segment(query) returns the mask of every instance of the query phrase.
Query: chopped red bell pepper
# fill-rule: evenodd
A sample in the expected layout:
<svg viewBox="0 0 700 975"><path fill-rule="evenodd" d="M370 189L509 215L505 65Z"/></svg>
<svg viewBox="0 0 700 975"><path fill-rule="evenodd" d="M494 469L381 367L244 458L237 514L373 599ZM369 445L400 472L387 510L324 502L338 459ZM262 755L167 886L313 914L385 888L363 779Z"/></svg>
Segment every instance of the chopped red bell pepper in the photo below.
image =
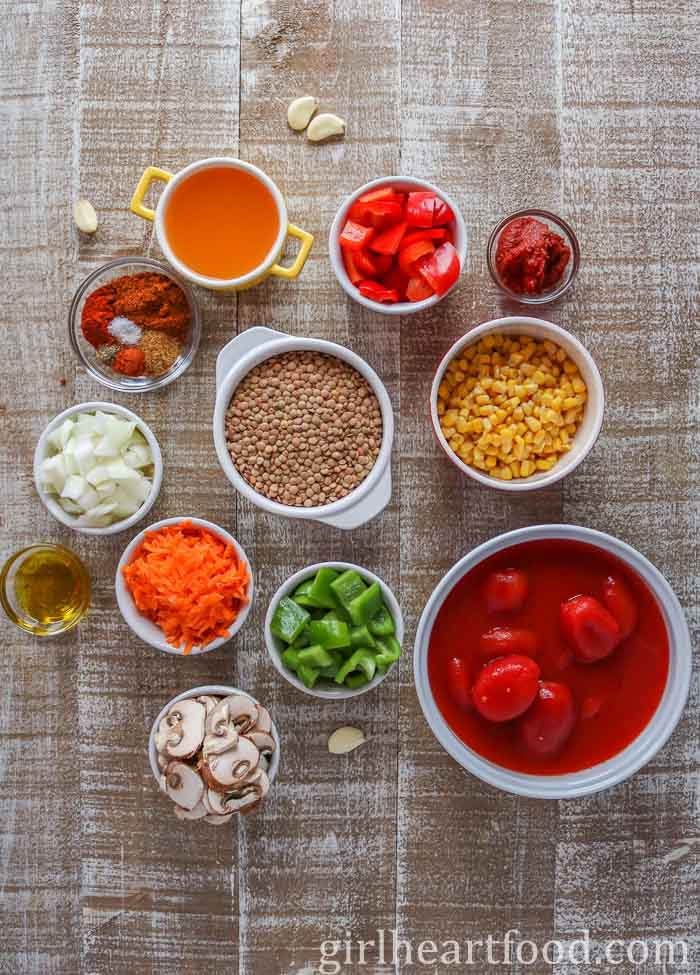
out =
<svg viewBox="0 0 700 975"><path fill-rule="evenodd" d="M418 191L409 193L405 210L405 218L410 226L429 228L438 227L449 222L455 218L451 209L445 202L430 191Z"/></svg>
<svg viewBox="0 0 700 975"><path fill-rule="evenodd" d="M450 242L445 242L432 254L419 259L415 265L417 270L438 295L444 295L458 278L460 271L460 260L454 247Z"/></svg>
<svg viewBox="0 0 700 975"><path fill-rule="evenodd" d="M433 253L435 248L432 241L423 239L415 241L404 249L399 252L399 266L404 273L410 276L414 273L413 265L417 260L425 255L429 255Z"/></svg>
<svg viewBox="0 0 700 975"><path fill-rule="evenodd" d="M410 278L402 271L398 265L394 264L382 278L382 282L385 286L398 292L400 300L405 300L406 296L406 289Z"/></svg>
<svg viewBox="0 0 700 975"><path fill-rule="evenodd" d="M358 269L354 257L353 252L347 249L342 249L342 255L346 271L353 285L357 285L365 276Z"/></svg>
<svg viewBox="0 0 700 975"><path fill-rule="evenodd" d="M372 256L372 260L377 270L378 275L383 276L389 272L393 264L393 254L378 254L374 253Z"/></svg>
<svg viewBox="0 0 700 975"><path fill-rule="evenodd" d="M340 243L341 247L354 251L359 251L368 244L375 234L375 230L371 227L367 227L357 223L352 220L347 220L340 237Z"/></svg>
<svg viewBox="0 0 700 975"><path fill-rule="evenodd" d="M411 231L406 233L401 241L400 250L419 240L426 240L441 241L446 239L447 229L440 226L440 228L425 228Z"/></svg>
<svg viewBox="0 0 700 975"><path fill-rule="evenodd" d="M399 295L397 290L388 288L377 282L368 280L359 283L359 290L362 295L374 301L382 303L394 303L399 301Z"/></svg>
<svg viewBox="0 0 700 975"><path fill-rule="evenodd" d="M370 245L371 250L383 255L394 255L398 250L403 236L406 230L407 224L403 221L378 234L373 240Z"/></svg>
<svg viewBox="0 0 700 975"><path fill-rule="evenodd" d="M386 186L384 187L380 187L361 195L358 199L357 203L370 203L378 201L395 200L398 195L394 189L390 186Z"/></svg>
<svg viewBox="0 0 700 975"><path fill-rule="evenodd" d="M434 294L432 287L428 284L426 280L421 277L412 277L408 282L406 289L406 296L411 302L421 301L429 297Z"/></svg>
<svg viewBox="0 0 700 975"><path fill-rule="evenodd" d="M395 200L379 200L374 202L364 203L356 203L350 208L349 215L350 219L364 225L371 226L379 230L385 229L402 220L403 216L403 205Z"/></svg>
<svg viewBox="0 0 700 975"><path fill-rule="evenodd" d="M361 250L354 253L355 264L359 272L362 279L369 277L373 278L378 276L378 269L372 256L365 250Z"/></svg>

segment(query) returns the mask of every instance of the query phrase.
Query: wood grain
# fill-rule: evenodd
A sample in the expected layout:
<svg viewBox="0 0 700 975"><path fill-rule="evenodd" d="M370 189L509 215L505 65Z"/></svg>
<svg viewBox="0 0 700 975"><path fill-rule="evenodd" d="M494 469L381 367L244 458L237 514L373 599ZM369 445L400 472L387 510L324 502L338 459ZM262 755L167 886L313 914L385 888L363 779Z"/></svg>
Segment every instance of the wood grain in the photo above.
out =
<svg viewBox="0 0 700 975"><path fill-rule="evenodd" d="M505 0L313 0L296 6L282 0L9 3L0 62L2 256L7 299L0 306L2 353L0 388L3 554L40 538L70 544L90 567L95 589L91 614L75 635L49 643L27 639L2 620L4 675L0 716L0 894L3 912L0 972L16 975L200 974L208 965L252 975L311 975L324 939L373 940L380 927L412 941L501 937L512 927L541 944L553 936L569 943L587 927L594 945L610 938L686 938L692 957L685 971L700 970L698 746L700 691L696 677L684 721L658 756L627 784L590 799L544 804L502 795L462 772L441 750L422 717L413 686L411 643L424 602L445 569L476 544L512 527L560 520L605 529L638 547L668 576L684 606L695 637L699 629L699 263L700 10L692 1ZM151 162L172 170L212 154L240 155L265 169L284 190L291 220L317 235L311 257L297 283L272 280L239 296L199 293L206 326L198 357L185 378L135 404L163 446L167 476L152 518L196 513L229 528L244 545L256 570L259 597L241 638L217 653L183 661L149 650L126 629L115 608L112 576L127 537L88 540L57 525L35 498L31 474L32 447L48 419L72 403L111 397L75 366L64 332L70 294L88 271L118 254L160 256L149 225L127 212L128 200L143 168ZM489 228L509 210L537 202L572 220L583 247L582 273L571 295L537 313L572 330L596 356L607 388L604 432L589 459L559 486L515 499L468 484L438 453L425 419L433 370L452 341L476 323L513 312L488 278L484 257ZM367 358L389 388L397 419L392 503L380 519L351 533L269 517L234 495L217 465L210 433L215 357L227 340L255 323L338 341ZM323 706L283 683L268 662L260 629L269 598L285 577L305 564L335 557L368 566L395 588L409 628L399 675L351 704ZM394 173L430 178L456 198L467 221L470 247L461 285L436 311L398 321L370 314L344 296L329 267L326 234L344 194L372 177ZM211 681L237 683L269 704L283 735L281 776L269 803L230 832L178 824L154 787L145 748L151 722L163 703L182 689ZM346 140L313 147L284 125L287 100L307 91L349 121ZM370 743L340 761L325 750L329 731L347 723L362 726ZM102 220L96 237L80 240L71 223L71 204L80 194L92 200ZM366 974L422 968L381 965L371 948L361 966L356 953L343 970ZM498 968L512 974L553 969L515 962ZM664 971L625 963L615 971ZM555 975L584 971L561 962Z"/></svg>

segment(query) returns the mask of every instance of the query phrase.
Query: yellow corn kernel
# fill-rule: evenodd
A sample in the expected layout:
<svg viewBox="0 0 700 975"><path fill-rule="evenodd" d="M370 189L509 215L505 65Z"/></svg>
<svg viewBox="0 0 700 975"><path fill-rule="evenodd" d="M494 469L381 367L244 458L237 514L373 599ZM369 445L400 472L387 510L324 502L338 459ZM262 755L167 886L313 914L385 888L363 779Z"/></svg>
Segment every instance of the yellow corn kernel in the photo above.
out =
<svg viewBox="0 0 700 975"><path fill-rule="evenodd" d="M446 409L445 405L444 403L440 401L437 405L437 411L439 416L444 416Z"/></svg>
<svg viewBox="0 0 700 975"><path fill-rule="evenodd" d="M563 368L565 373L572 375L578 372L578 369L575 363L570 359L566 358L563 362Z"/></svg>
<svg viewBox="0 0 700 975"><path fill-rule="evenodd" d="M454 434L449 441L449 445L452 450L456 452L459 447L464 443L464 437L460 434Z"/></svg>
<svg viewBox="0 0 700 975"><path fill-rule="evenodd" d="M486 457L485 461L485 465L487 469L492 469L496 467L498 463L497 457L492 455Z"/></svg>
<svg viewBox="0 0 700 975"><path fill-rule="evenodd" d="M505 466L498 468L499 476L504 480L512 480L512 472L509 466Z"/></svg>
<svg viewBox="0 0 700 975"><path fill-rule="evenodd" d="M541 423L536 417L532 416L528 416L525 421L530 430L534 432L538 432L541 428Z"/></svg>
<svg viewBox="0 0 700 975"><path fill-rule="evenodd" d="M545 459L538 459L535 463L536 469L544 471L549 470L553 467L557 460L556 456L552 456Z"/></svg>
<svg viewBox="0 0 700 975"><path fill-rule="evenodd" d="M578 401L576 397L568 397L563 400L562 406L565 410L569 410L579 405Z"/></svg>
<svg viewBox="0 0 700 975"><path fill-rule="evenodd" d="M574 376L571 383L574 391L578 393L586 392L586 386L583 380L578 376Z"/></svg>

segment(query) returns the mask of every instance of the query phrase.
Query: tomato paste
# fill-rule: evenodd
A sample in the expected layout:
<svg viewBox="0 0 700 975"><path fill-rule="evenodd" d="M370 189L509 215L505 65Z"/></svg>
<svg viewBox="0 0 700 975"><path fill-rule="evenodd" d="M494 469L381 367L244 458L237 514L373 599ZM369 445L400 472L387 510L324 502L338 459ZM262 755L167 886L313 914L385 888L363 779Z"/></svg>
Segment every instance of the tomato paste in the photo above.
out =
<svg viewBox="0 0 700 975"><path fill-rule="evenodd" d="M641 733L657 709L666 684L669 662L669 645L665 623L656 599L643 580L619 560L595 546L568 540L540 540L511 547L482 562L460 580L444 601L432 630L428 656L428 678L438 708L456 735L470 748L501 767L532 774L564 774L588 768L617 755ZM582 595L606 605L619 622L618 643L604 658L581 658L562 624L561 606ZM513 678L503 685L522 702L507 709L499 698L503 676L490 670L513 670ZM539 673L539 699L533 703L526 658L532 658ZM593 617L587 638L604 638ZM520 598L514 601L503 600L508 589ZM620 606L620 591L629 605Z"/></svg>
<svg viewBox="0 0 700 975"><path fill-rule="evenodd" d="M506 225L499 237L495 261L497 271L504 285L512 291L523 294L536 295L554 288L562 278L571 256L571 250L563 237L553 232L547 224L532 217L518 217Z"/></svg>

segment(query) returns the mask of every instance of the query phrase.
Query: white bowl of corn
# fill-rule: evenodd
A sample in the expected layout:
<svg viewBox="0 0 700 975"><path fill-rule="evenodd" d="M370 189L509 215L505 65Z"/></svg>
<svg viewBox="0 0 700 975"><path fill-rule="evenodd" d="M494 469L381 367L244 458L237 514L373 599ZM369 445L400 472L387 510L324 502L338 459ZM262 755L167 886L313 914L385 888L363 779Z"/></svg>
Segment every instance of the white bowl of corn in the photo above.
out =
<svg viewBox="0 0 700 975"><path fill-rule="evenodd" d="M596 442L604 415L604 391L601 376L591 355L573 335L555 324L535 318L516 316L486 322L471 330L451 347L439 365L431 389L431 419L440 446L458 469L481 484L507 491L525 491L543 488L563 478L582 462Z"/></svg>

